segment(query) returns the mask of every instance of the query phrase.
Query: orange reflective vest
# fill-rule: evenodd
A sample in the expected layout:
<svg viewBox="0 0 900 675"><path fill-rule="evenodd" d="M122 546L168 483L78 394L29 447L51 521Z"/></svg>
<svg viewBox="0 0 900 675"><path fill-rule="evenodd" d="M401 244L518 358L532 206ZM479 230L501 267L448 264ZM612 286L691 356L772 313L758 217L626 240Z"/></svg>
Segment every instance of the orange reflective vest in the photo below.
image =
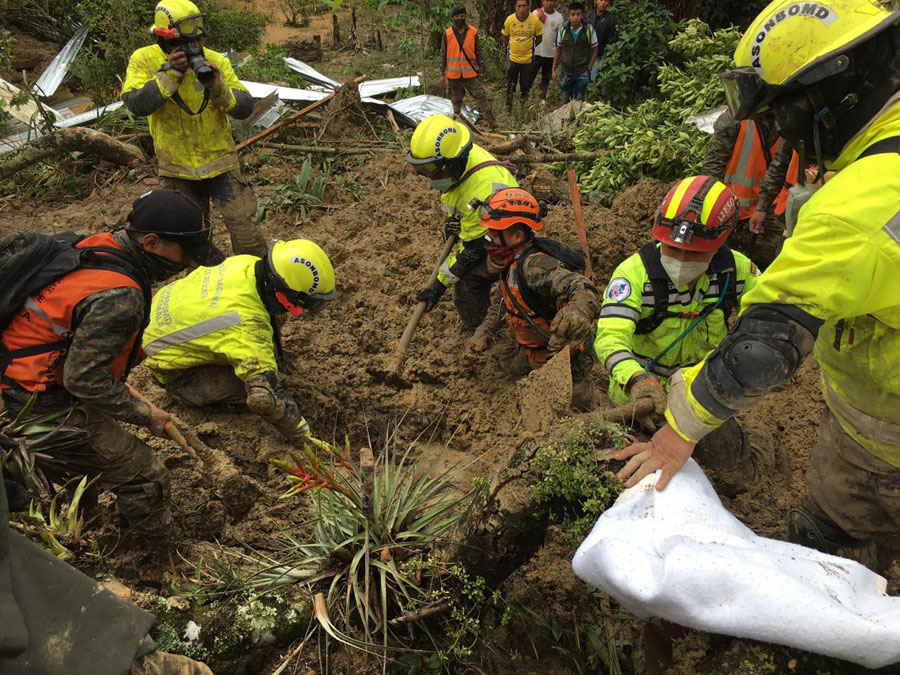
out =
<svg viewBox="0 0 900 675"><path fill-rule="evenodd" d="M0 336L5 356L10 359L4 371L0 388L8 388L13 385L30 392L43 391L55 385L62 385L64 360L73 332L73 314L77 305L87 297L98 292L122 287L143 288L136 280L123 273L107 269L81 268L67 274L30 297L22 308L16 313ZM131 337L110 366L110 373L116 378L123 378L131 365L138 360L140 352L139 329ZM109 232L86 237L75 245L76 248L101 246L122 249Z"/></svg>
<svg viewBox="0 0 900 675"><path fill-rule="evenodd" d="M724 182L732 188L740 206L740 219L744 220L750 217L754 211L758 200L760 185L768 169L768 162L763 148L761 136L753 120L742 120L740 131L731 156L725 170ZM769 149L769 158L773 157L782 141L779 136Z"/></svg>
<svg viewBox="0 0 900 675"><path fill-rule="evenodd" d="M799 173L799 154L794 150L792 157L785 179L783 188L773 203L774 211L775 215L780 215L784 214L789 194L790 188L797 184Z"/></svg>
<svg viewBox="0 0 900 675"><path fill-rule="evenodd" d="M447 29L445 35L447 65L445 75L449 79L469 79L479 76L474 66L476 62L476 41L477 29L470 25L467 29L461 50L457 34L452 27Z"/></svg>

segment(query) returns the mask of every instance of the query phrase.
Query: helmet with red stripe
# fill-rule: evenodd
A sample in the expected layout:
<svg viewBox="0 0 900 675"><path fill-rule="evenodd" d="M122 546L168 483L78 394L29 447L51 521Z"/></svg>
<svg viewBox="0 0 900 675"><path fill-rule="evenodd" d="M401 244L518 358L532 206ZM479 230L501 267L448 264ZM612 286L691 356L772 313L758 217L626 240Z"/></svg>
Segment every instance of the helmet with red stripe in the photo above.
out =
<svg viewBox="0 0 900 675"><path fill-rule="evenodd" d="M704 252L717 250L735 228L739 218L739 207L731 188L711 176L697 176L680 180L671 188L657 211L652 232L655 239L672 247L690 251Z"/></svg>

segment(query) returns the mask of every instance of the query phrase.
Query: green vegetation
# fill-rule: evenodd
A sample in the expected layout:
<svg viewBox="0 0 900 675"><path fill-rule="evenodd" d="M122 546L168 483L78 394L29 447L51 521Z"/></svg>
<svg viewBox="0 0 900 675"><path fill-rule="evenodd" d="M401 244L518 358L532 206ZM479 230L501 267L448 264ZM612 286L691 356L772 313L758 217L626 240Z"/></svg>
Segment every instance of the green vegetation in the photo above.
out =
<svg viewBox="0 0 900 675"><path fill-rule="evenodd" d="M724 104L724 94L717 77L733 65L732 55L741 32L733 27L712 32L702 21L692 20L683 24L669 44L669 62L656 70L660 98L651 98L621 113L607 103L597 102L579 112L581 127L574 138L578 152L611 151L610 155L580 167L582 189L596 201L609 204L615 195L644 177L652 177L666 182L696 173L709 147L710 136L684 122L689 116Z"/></svg>
<svg viewBox="0 0 900 675"><path fill-rule="evenodd" d="M286 67L283 61L288 52L282 47L271 43L266 45L264 49L250 48L249 54L244 58L236 69L239 78L252 81L267 82L279 82L291 87L304 88L307 84L303 77Z"/></svg>

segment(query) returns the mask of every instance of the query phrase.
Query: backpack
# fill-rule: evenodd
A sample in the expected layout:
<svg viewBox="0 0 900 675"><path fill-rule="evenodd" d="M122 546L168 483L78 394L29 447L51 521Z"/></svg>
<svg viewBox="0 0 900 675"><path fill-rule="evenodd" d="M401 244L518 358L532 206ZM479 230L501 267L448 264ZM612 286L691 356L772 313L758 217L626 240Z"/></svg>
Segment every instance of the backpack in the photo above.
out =
<svg viewBox="0 0 900 675"><path fill-rule="evenodd" d="M150 281L138 271L119 249L104 246L74 247L87 236L69 232L50 235L24 231L0 240L0 333L5 330L16 313L30 297L69 273L81 268L110 270L121 273L135 280L144 291L146 320L149 316L150 300ZM0 371L4 370L10 361L17 356L17 352L9 352L0 344ZM36 345L27 348L29 355L55 349L59 345ZM62 341L67 344L70 338Z"/></svg>
<svg viewBox="0 0 900 675"><path fill-rule="evenodd" d="M649 282L652 287L654 306L651 315L638 321L635 334L651 334L666 318L682 316L669 311L669 278L664 274L649 274L651 270L661 266L658 249L654 242L649 242L641 248L639 254L642 262L649 275ZM720 306L727 326L727 321L738 302L737 297L737 279L734 255L728 247L723 245L716 254L710 264L709 270L719 274L730 273L732 277L724 298Z"/></svg>
<svg viewBox="0 0 900 675"><path fill-rule="evenodd" d="M537 252L546 254L562 263L564 267L570 271L584 274L586 265L586 257L582 252L566 244L552 239L535 236L532 241L532 245L520 255L518 266L521 271L527 257ZM525 284L522 274L519 285L522 296L528 306L539 316L551 322L557 312L555 303L536 293Z"/></svg>

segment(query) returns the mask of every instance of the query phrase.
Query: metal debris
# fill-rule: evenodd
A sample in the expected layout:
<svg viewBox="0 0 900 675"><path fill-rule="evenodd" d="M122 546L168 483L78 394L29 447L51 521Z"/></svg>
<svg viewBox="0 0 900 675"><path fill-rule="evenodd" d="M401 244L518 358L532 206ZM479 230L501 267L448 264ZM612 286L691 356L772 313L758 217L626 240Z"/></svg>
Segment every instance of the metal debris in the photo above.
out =
<svg viewBox="0 0 900 675"><path fill-rule="evenodd" d="M375 97L401 89L406 89L420 86L419 75L414 76L391 78L363 82L358 86L360 97Z"/></svg>
<svg viewBox="0 0 900 675"><path fill-rule="evenodd" d="M332 89L339 87L341 83L329 78L302 61L289 57L285 57L284 62L287 67L300 75L310 82Z"/></svg>
<svg viewBox="0 0 900 675"><path fill-rule="evenodd" d="M65 76L69 66L81 48L88 34L88 25L82 25L58 53L43 72L32 88L32 92L42 97L50 97L55 93Z"/></svg>
<svg viewBox="0 0 900 675"><path fill-rule="evenodd" d="M726 110L728 106L723 106L718 108L701 112L695 115L689 116L685 121L686 124L693 124L701 131L710 134L714 134L714 125L717 120Z"/></svg>
<svg viewBox="0 0 900 675"><path fill-rule="evenodd" d="M396 113L410 126L414 126L430 115L437 114L454 115L452 103L449 99L426 94L425 94L390 103L389 107ZM481 114L463 103L462 114L474 124L481 118Z"/></svg>

